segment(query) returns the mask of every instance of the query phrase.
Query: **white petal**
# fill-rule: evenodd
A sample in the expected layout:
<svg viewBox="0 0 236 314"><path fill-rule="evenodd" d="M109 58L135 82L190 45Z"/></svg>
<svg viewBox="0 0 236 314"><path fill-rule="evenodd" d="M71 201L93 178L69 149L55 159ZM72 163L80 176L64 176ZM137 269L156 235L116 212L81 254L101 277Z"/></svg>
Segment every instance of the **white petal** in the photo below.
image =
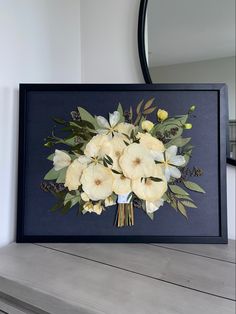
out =
<svg viewBox="0 0 236 314"><path fill-rule="evenodd" d="M166 168L165 166L165 170L164 173L167 181L171 180L170 179L170 169L168 168L170 168L168 165Z"/></svg>
<svg viewBox="0 0 236 314"><path fill-rule="evenodd" d="M108 122L107 119L103 118L105 117L100 116L96 116L96 120L98 124L100 127L109 129L110 127Z"/></svg>
<svg viewBox="0 0 236 314"><path fill-rule="evenodd" d="M113 127L119 122L120 118L120 113L118 111L114 111L111 115L111 113L109 113L109 120L111 127Z"/></svg>
<svg viewBox="0 0 236 314"><path fill-rule="evenodd" d="M80 162L80 163L85 164L87 164L91 162L93 160L89 157L84 155L80 156L78 158Z"/></svg>
<svg viewBox="0 0 236 314"><path fill-rule="evenodd" d="M180 178L181 177L181 173L179 169L173 166L169 166L168 168L169 168L170 175L175 178Z"/></svg>
<svg viewBox="0 0 236 314"><path fill-rule="evenodd" d="M185 164L185 158L183 156L179 155L171 157L168 161L169 164L177 166L181 166Z"/></svg>
<svg viewBox="0 0 236 314"><path fill-rule="evenodd" d="M53 160L54 168L57 172L58 171L70 165L71 161L71 157L69 155L62 151L56 149L55 152Z"/></svg>
<svg viewBox="0 0 236 314"><path fill-rule="evenodd" d="M164 155L163 153L151 150L150 152L155 161L162 162L164 162Z"/></svg>
<svg viewBox="0 0 236 314"><path fill-rule="evenodd" d="M166 160L168 161L169 159L177 154L177 146L173 145L169 147L165 152L166 156Z"/></svg>
<svg viewBox="0 0 236 314"><path fill-rule="evenodd" d="M152 213L159 209L160 206L162 206L164 202L163 199L159 199L161 200L158 200L154 202L150 202L146 201L146 209L147 213Z"/></svg>

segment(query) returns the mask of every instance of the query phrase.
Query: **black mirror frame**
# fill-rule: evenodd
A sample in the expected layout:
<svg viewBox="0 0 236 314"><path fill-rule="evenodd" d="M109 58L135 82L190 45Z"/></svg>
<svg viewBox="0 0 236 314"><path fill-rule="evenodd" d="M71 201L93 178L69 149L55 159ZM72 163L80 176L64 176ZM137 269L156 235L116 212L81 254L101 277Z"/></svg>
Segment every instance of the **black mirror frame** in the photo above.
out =
<svg viewBox="0 0 236 314"><path fill-rule="evenodd" d="M148 0L141 0L140 3L139 11L138 24L138 47L140 63L144 79L146 84L153 84L150 74L147 61L145 47L145 34L146 14L147 10ZM236 160L229 157L227 157L227 163L233 166L236 166Z"/></svg>

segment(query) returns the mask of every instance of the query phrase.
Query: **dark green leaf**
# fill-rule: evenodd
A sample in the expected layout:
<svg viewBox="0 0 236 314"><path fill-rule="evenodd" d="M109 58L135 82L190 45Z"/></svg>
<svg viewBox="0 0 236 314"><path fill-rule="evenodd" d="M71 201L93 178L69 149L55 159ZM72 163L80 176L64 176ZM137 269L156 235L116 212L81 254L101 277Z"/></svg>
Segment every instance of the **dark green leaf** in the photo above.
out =
<svg viewBox="0 0 236 314"><path fill-rule="evenodd" d="M162 182L163 180L157 177L152 177L151 175L150 179L155 182Z"/></svg>

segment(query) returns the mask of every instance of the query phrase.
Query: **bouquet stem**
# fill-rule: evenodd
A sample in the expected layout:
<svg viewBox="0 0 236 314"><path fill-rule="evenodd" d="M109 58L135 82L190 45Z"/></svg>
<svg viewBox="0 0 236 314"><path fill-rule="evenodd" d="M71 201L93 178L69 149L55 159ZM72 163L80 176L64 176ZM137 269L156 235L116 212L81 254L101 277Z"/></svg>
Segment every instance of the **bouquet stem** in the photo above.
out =
<svg viewBox="0 0 236 314"><path fill-rule="evenodd" d="M132 226L134 225L134 214L133 203L119 203L118 206L117 212L116 219L115 223L117 227Z"/></svg>

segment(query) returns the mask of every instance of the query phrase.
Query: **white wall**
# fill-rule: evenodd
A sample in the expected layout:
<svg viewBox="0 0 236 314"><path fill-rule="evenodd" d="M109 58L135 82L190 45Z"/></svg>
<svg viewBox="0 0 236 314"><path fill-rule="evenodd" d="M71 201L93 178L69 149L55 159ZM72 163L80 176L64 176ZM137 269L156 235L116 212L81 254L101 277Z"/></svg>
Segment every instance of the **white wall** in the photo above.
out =
<svg viewBox="0 0 236 314"><path fill-rule="evenodd" d="M178 64L165 66L153 67L150 70L151 75L153 82L166 83L173 82L180 83L225 83L228 85L229 97L229 116L234 120L236 115L235 110L235 56L231 57L216 59L207 60L189 63Z"/></svg>
<svg viewBox="0 0 236 314"><path fill-rule="evenodd" d="M96 83L129 83L142 82L143 80L138 58L137 35L137 27L139 4L140 0L81 0L81 21L82 75L83 82Z"/></svg>
<svg viewBox="0 0 236 314"><path fill-rule="evenodd" d="M15 237L16 205L16 187L17 155L18 125L18 83L23 82L80 82L81 78L80 55L80 12L79 8L80 2L75 0L0 0L0 113L0 231L0 246L13 241Z"/></svg>

